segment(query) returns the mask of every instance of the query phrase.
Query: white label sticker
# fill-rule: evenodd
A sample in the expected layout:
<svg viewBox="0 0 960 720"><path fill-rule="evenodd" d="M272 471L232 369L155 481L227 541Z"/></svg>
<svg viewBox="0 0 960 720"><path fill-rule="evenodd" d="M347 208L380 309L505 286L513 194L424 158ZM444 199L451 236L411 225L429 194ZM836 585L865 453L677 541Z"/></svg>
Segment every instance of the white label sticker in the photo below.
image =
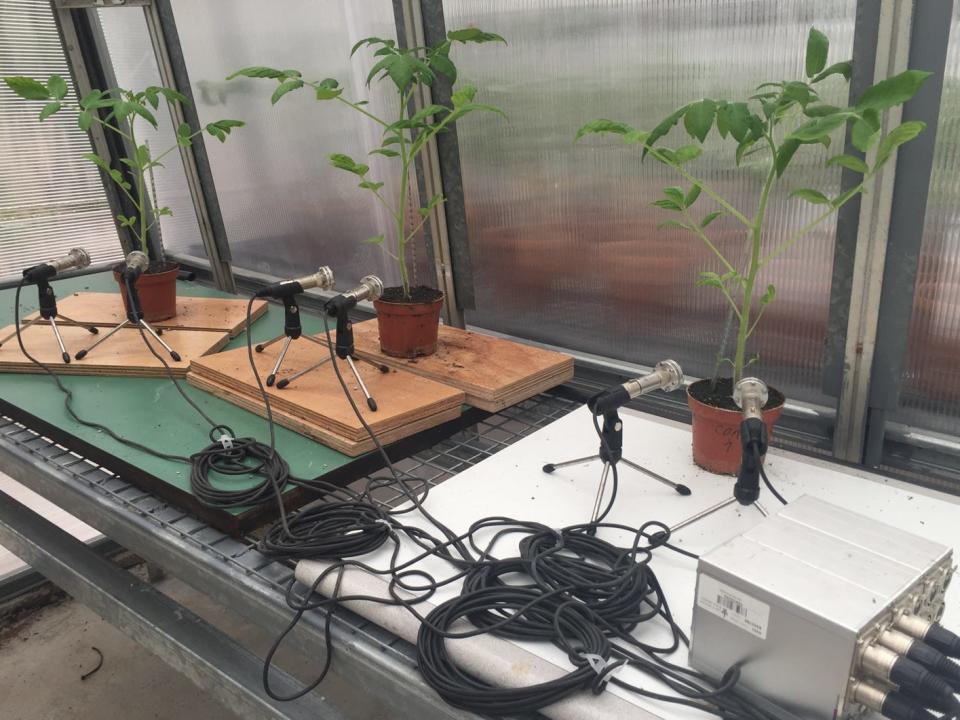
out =
<svg viewBox="0 0 960 720"><path fill-rule="evenodd" d="M768 626L770 609L768 605L705 574L700 574L697 593L697 605L736 626L762 639L766 639Z"/></svg>

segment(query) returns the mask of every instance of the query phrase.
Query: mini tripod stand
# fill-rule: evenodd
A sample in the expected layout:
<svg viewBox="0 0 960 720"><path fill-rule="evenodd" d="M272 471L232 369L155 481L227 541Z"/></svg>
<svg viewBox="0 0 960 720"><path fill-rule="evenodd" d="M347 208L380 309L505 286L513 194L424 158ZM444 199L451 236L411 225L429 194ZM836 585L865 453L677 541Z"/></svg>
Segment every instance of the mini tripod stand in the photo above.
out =
<svg viewBox="0 0 960 720"><path fill-rule="evenodd" d="M283 339L283 344L272 370L266 379L266 386L273 386L277 381L277 376L292 341L302 338L315 343L325 348L327 344L309 335L303 335L299 309L296 298L292 296L286 296L282 298L284 305L285 316L284 323L284 333L266 342L255 346L255 351L261 353L268 347ZM293 380L306 372L302 371L277 384L278 388L286 387Z"/></svg>
<svg viewBox="0 0 960 720"><path fill-rule="evenodd" d="M735 503L745 506L752 505L765 517L769 514L759 501L760 485L761 461L768 448L768 437L766 427L760 418L750 418L742 422L740 432L743 451L740 471L734 487L733 496L670 527L671 534L683 528L693 524Z"/></svg>
<svg viewBox="0 0 960 720"><path fill-rule="evenodd" d="M675 483L660 475L640 465L622 457L623 436L622 421L616 409L602 413L603 421L601 432L602 439L598 454L561 462L545 464L541 469L546 473L552 473L559 468L600 460L604 463L591 517L591 522L595 522L600 515L605 487L613 466L622 461L626 465L671 488L680 495L690 495L691 491L687 486Z"/></svg>
<svg viewBox="0 0 960 720"><path fill-rule="evenodd" d="M155 329L145 320L140 301L139 295L132 279L125 276L123 280L123 286L127 299L127 317L119 324L113 328L87 348L83 349L76 353L75 360L81 360L98 346L107 340L120 330L128 326L138 327L154 338L169 354L172 359L177 362L181 362L181 356L174 350L159 336L163 333L161 329Z"/></svg>
<svg viewBox="0 0 960 720"><path fill-rule="evenodd" d="M67 352L56 320L59 317L71 324L83 327L93 334L99 334L99 329L92 325L78 322L64 315L58 313L55 294L47 279L40 279L36 281L39 298L39 316L28 320L21 325L20 331L42 320L48 320L60 349L62 358L64 363L70 363L70 356ZM0 346L16 335L16 329L0 341Z"/></svg>
<svg viewBox="0 0 960 720"><path fill-rule="evenodd" d="M341 311L334 298L327 303L327 312L337 316L337 333L334 350L338 359L346 361L364 396L367 400L367 406L373 411L377 411L377 401L373 399L354 362L367 362L383 373L391 372L389 367L358 357L353 339L353 324L345 311ZM308 335L303 335L300 325L300 313L293 298L284 298L284 307L289 301L294 309L292 313L288 310L284 330L287 338L273 371L267 378L267 385L271 384L271 377L276 383L277 389L281 390L297 379L324 366L331 358L326 354L321 360L277 382L276 375L291 340L301 337L311 340L327 349L326 343ZM261 353L263 348L281 338L275 338L269 342L257 346L256 351ZM291 336L288 331L295 333L295 337Z"/></svg>

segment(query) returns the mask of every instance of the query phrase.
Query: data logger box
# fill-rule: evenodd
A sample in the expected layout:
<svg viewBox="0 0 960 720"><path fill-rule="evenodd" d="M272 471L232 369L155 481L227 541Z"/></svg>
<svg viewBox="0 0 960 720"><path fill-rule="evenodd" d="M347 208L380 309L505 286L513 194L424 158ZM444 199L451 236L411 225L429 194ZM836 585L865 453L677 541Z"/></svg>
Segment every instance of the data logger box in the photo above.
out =
<svg viewBox="0 0 960 720"><path fill-rule="evenodd" d="M909 612L936 621L943 614L946 588L952 573L952 552L949 548L811 496L804 496L770 515L753 528L700 557L694 605L690 662L696 668L717 679L734 664L741 663L740 690L749 697L770 701L791 715L813 719L852 718L865 710L851 699L851 686L860 648L889 627L900 613Z"/></svg>

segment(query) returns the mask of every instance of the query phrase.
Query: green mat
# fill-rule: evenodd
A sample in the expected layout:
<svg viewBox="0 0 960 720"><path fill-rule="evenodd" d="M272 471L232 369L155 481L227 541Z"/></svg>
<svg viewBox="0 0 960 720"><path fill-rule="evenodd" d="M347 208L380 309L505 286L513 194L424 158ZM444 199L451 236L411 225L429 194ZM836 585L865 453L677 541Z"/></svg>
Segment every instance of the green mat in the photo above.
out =
<svg viewBox="0 0 960 720"><path fill-rule="evenodd" d="M126 438L180 455L189 455L208 444L208 424L186 403L169 380L94 376L62 376L62 383L74 392L74 408L82 418L103 424ZM189 494L189 467L181 463L160 459L129 447L97 431L75 423L64 410L63 395L47 375L0 374L0 399L44 422L173 487ZM279 426L276 430L276 449L287 460L294 475L313 478L342 469L358 461ZM213 420L231 427L238 436L253 436L265 442L269 439L266 420L182 382L181 386ZM59 299L77 291L117 292L117 286L109 272L52 282ZM245 530L263 514L240 509L229 512L232 517L217 517L222 511L206 512L196 506L187 507L222 529L232 532ZM283 331L283 307L271 303L267 313L252 325L253 342L266 341ZM179 296L234 297L225 293L193 283L178 282ZM14 290L0 291L0 328L13 323ZM25 287L21 295L21 318L37 308L36 287ZM315 333L323 329L322 320L305 312L302 317L304 332ZM231 478L217 484L238 489L251 484L247 478ZM246 344L245 332L230 342L228 349ZM189 498L167 497L191 506Z"/></svg>

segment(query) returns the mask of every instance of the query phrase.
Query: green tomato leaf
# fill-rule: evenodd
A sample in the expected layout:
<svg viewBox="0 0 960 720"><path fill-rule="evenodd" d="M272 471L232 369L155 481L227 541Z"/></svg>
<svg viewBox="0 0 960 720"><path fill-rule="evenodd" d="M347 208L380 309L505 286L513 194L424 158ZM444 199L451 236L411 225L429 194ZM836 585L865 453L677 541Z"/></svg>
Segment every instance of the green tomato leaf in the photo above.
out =
<svg viewBox="0 0 960 720"><path fill-rule="evenodd" d="M363 180L358 186L365 189L368 189L375 192L385 184L382 182L378 182Z"/></svg>
<svg viewBox="0 0 960 720"><path fill-rule="evenodd" d="M674 200L670 199L660 199L653 202L652 205L663 209L675 211L679 211L682 209L679 203Z"/></svg>
<svg viewBox="0 0 960 720"><path fill-rule="evenodd" d="M727 121L729 128L730 135L739 143L743 142L747 137L749 130L749 118L751 114L746 103L742 102L737 102L728 104L727 117Z"/></svg>
<svg viewBox="0 0 960 720"><path fill-rule="evenodd" d="M879 112L875 109L867 109L863 113L861 118L854 122L851 131L851 140L854 146L859 150L866 153L879 137L880 123L880 119Z"/></svg>
<svg viewBox="0 0 960 720"><path fill-rule="evenodd" d="M333 99L341 95L342 91L337 80L330 78L326 78L315 87L315 96L317 100L326 100ZM363 103L356 104L365 104Z"/></svg>
<svg viewBox="0 0 960 720"><path fill-rule="evenodd" d="M903 123L889 132L881 141L877 151L876 164L881 165L887 161L899 146L917 137L925 128L926 124L920 121L909 121Z"/></svg>
<svg viewBox="0 0 960 720"><path fill-rule="evenodd" d="M719 275L715 272L709 271L700 272L695 284L701 287L715 287L719 289L723 289L724 285L723 281Z"/></svg>
<svg viewBox="0 0 960 720"><path fill-rule="evenodd" d="M815 28L811 28L809 32L806 49L805 62L805 70L807 77L814 77L823 70L826 64L829 46L829 40L824 34Z"/></svg>
<svg viewBox="0 0 960 720"><path fill-rule="evenodd" d="M392 158L395 157L399 157L400 153L394 150L387 148L382 148L382 147L371 151L367 154L378 154L383 156Z"/></svg>
<svg viewBox="0 0 960 720"><path fill-rule="evenodd" d="M800 145L798 140L785 139L777 150L775 161L776 174L778 178L782 176Z"/></svg>
<svg viewBox="0 0 960 720"><path fill-rule="evenodd" d="M369 244L377 245L381 245L385 240L385 235L376 235L378 236L373 236L366 239L362 242Z"/></svg>
<svg viewBox="0 0 960 720"><path fill-rule="evenodd" d="M705 140L713 124L716 111L716 103L710 99L703 99L689 105L684 115L684 126L688 134L701 142Z"/></svg>
<svg viewBox="0 0 960 720"><path fill-rule="evenodd" d="M451 97L451 101L455 110L470 103L474 99L476 92L476 88L471 85L464 85L452 93Z"/></svg>
<svg viewBox="0 0 960 720"><path fill-rule="evenodd" d="M705 228L718 218L726 214L722 211L715 211L706 215L701 222L700 225L701 228Z"/></svg>
<svg viewBox="0 0 960 720"><path fill-rule="evenodd" d="M840 107L827 104L820 103L808 105L804 108L804 114L810 118L821 117L831 115L843 111Z"/></svg>
<svg viewBox="0 0 960 720"><path fill-rule="evenodd" d="M480 43L491 42L502 42L506 45L506 40L501 36L495 33L486 32L476 28L465 28L458 30L450 31L446 34L449 40L463 43L472 42Z"/></svg>
<svg viewBox="0 0 960 720"><path fill-rule="evenodd" d="M329 156L330 163L336 168L347 171L362 177L369 171L369 167L364 164L357 164L350 156L343 154L333 154Z"/></svg>
<svg viewBox="0 0 960 720"><path fill-rule="evenodd" d="M86 110L82 110L78 115L78 125L81 130L86 131L89 129L93 122L93 118L92 113Z"/></svg>
<svg viewBox="0 0 960 720"><path fill-rule="evenodd" d="M289 77L300 77L299 71L291 70L283 70L262 66L252 66L237 71L226 77L227 81L240 77L279 79L285 79Z"/></svg>
<svg viewBox="0 0 960 720"><path fill-rule="evenodd" d="M56 100L61 100L67 95L67 84L62 76L54 74L48 78L47 87L50 97Z"/></svg>
<svg viewBox="0 0 960 720"><path fill-rule="evenodd" d="M667 197L681 207L683 207L684 199L684 193L681 188L673 186L671 187L664 188L663 192Z"/></svg>
<svg viewBox="0 0 960 720"><path fill-rule="evenodd" d="M813 83L818 83L827 78L833 75L838 74L843 76L848 82L852 75L852 61L842 61L834 64L828 67L814 77L811 81Z"/></svg>
<svg viewBox="0 0 960 720"><path fill-rule="evenodd" d="M650 134L646 132L638 130L632 130L623 135L624 143L628 145L637 144L646 144Z"/></svg>
<svg viewBox="0 0 960 720"><path fill-rule="evenodd" d="M840 154L832 157L827 161L826 165L838 165L862 174L867 172L869 168L863 160L855 156L844 154Z"/></svg>
<svg viewBox="0 0 960 720"><path fill-rule="evenodd" d="M22 98L29 100L47 100L51 98L48 88L43 84L31 78L20 76L4 77L5 84L16 94Z"/></svg>
<svg viewBox="0 0 960 720"><path fill-rule="evenodd" d="M457 78L457 70L454 64L446 54L436 54L430 58L429 63L430 67L447 78L451 84L455 83Z"/></svg>
<svg viewBox="0 0 960 720"><path fill-rule="evenodd" d="M857 117L856 113L849 111L844 111L832 114L814 118L794 130L786 139L795 140L802 143L819 142L823 136L827 136L837 128L843 125L851 119Z"/></svg>
<svg viewBox="0 0 960 720"><path fill-rule="evenodd" d="M820 192L810 188L801 188L790 193L790 197L798 197L814 204L830 204L829 199Z"/></svg>
<svg viewBox="0 0 960 720"><path fill-rule="evenodd" d="M701 186L694 184L691 188L684 199L684 207L688 208L697 200L700 195L701 191Z"/></svg>
<svg viewBox="0 0 960 720"><path fill-rule="evenodd" d="M62 106L60 102L52 102L46 104L41 111L39 115L39 120L42 121L49 117L60 110Z"/></svg>
<svg viewBox="0 0 960 720"><path fill-rule="evenodd" d="M926 80L933 73L917 70L908 70L879 82L868 88L863 94L857 104L857 109L862 111L869 109L881 111L903 103L912 98Z"/></svg>
<svg viewBox="0 0 960 720"><path fill-rule="evenodd" d="M676 228L688 230L693 229L688 225L683 223L675 220L668 220L657 225L657 228L661 230L668 228Z"/></svg>
<svg viewBox="0 0 960 720"><path fill-rule="evenodd" d="M769 304L775 299L776 295L776 290L774 284L769 284L764 294L760 297L759 302L760 306L763 307Z"/></svg>
<svg viewBox="0 0 960 720"><path fill-rule="evenodd" d="M678 165L694 160L702 154L702 150L700 147L692 145L687 145L679 148L673 153L673 162Z"/></svg>
<svg viewBox="0 0 960 720"><path fill-rule="evenodd" d="M659 139L667 134L678 122L683 117L690 105L686 105L676 110L659 123L649 134L642 156L642 159L646 157L649 147L652 147Z"/></svg>
<svg viewBox="0 0 960 720"><path fill-rule="evenodd" d="M587 123L580 128L576 134L575 141L579 140L586 135L591 134L601 134L608 133L626 135L636 131L631 126L625 123L604 119L597 119Z"/></svg>
<svg viewBox="0 0 960 720"><path fill-rule="evenodd" d="M275 104L286 94L292 91L303 87L304 83L301 79L289 79L280 83L274 92L271 97L271 103Z"/></svg>

